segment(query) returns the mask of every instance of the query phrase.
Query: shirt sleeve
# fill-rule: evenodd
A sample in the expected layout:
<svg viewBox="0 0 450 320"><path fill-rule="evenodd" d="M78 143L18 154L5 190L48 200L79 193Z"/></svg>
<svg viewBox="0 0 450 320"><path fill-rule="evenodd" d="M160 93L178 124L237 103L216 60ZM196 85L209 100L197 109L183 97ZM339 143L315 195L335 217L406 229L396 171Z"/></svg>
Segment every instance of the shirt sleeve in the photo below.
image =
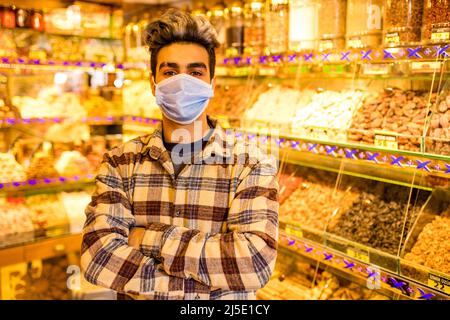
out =
<svg viewBox="0 0 450 320"><path fill-rule="evenodd" d="M213 234L206 233L196 230L159 223L150 224L145 232L141 246L141 250L145 255L159 258L166 273L174 276L193 279L213 288L238 291L245 290L255 290L264 286L270 278L275 265L278 234L278 184L276 180L276 170L275 160L266 158L247 170L245 177L238 186L230 207L227 222L228 229L227 233Z"/></svg>
<svg viewBox="0 0 450 320"><path fill-rule="evenodd" d="M128 238L130 229L135 226L135 220L131 210L131 205L124 190L122 179L117 168L117 157L105 153L96 181L96 189L93 195L92 200L86 209L86 221L84 226L81 253L81 267L87 281L93 284L109 288L118 292L133 295L137 295L141 298L176 299L183 298L184 292L184 280L176 277L170 276L158 267L158 261L144 255L139 251L128 245Z"/></svg>

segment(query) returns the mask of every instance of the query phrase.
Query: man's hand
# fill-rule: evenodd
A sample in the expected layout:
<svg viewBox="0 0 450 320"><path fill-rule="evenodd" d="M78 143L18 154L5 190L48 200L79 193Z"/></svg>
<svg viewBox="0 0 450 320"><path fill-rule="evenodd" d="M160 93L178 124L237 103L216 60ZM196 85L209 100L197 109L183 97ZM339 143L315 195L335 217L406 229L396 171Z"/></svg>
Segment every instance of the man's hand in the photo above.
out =
<svg viewBox="0 0 450 320"><path fill-rule="evenodd" d="M132 228L129 235L128 242L129 246L130 246L138 250L140 249L140 246L142 242L143 237L145 232L145 228L139 227L134 227L136 228Z"/></svg>

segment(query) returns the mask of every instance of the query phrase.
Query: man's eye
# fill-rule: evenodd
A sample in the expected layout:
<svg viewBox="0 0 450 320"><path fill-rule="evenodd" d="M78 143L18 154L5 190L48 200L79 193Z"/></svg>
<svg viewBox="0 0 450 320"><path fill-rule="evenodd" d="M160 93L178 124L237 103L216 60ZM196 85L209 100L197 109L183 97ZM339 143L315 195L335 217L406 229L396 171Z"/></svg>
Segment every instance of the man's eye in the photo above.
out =
<svg viewBox="0 0 450 320"><path fill-rule="evenodd" d="M174 71L168 71L164 72L164 75L167 76L172 76L176 75L176 72Z"/></svg>
<svg viewBox="0 0 450 320"><path fill-rule="evenodd" d="M195 71L191 72L191 75L194 76L202 76L203 74L202 73L197 71Z"/></svg>

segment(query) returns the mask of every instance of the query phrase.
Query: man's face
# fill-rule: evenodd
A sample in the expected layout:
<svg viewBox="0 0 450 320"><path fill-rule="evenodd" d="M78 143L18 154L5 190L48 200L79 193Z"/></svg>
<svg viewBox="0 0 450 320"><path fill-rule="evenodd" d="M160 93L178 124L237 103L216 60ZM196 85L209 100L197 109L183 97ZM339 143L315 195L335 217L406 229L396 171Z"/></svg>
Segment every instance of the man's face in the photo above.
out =
<svg viewBox="0 0 450 320"><path fill-rule="evenodd" d="M174 43L164 47L157 53L157 61L155 82L157 83L172 76L182 73L184 73L197 78L209 84L211 83L208 51L200 45L193 43ZM155 95L155 83L151 81L152 94Z"/></svg>

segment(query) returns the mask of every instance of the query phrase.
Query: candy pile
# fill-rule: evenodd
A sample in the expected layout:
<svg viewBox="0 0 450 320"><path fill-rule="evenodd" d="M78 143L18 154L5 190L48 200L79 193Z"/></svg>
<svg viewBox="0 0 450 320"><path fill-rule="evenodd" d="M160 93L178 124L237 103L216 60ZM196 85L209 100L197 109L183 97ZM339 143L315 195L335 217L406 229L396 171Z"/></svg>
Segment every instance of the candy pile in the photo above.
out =
<svg viewBox="0 0 450 320"><path fill-rule="evenodd" d="M91 167L89 162L80 152L76 151L64 151L61 156L57 161L55 167L59 174L66 177L69 177L86 174L92 172Z"/></svg>
<svg viewBox="0 0 450 320"><path fill-rule="evenodd" d="M28 208L20 202L16 203L5 201L0 202L0 213L1 217L0 222L0 247L32 240L34 236L33 231L33 225Z"/></svg>
<svg viewBox="0 0 450 320"><path fill-rule="evenodd" d="M0 153L0 183L11 182L15 182L22 181L26 180L26 174L24 170L20 164L16 160L13 155L6 153Z"/></svg>
<svg viewBox="0 0 450 320"><path fill-rule="evenodd" d="M313 96L311 102L296 112L294 120L292 122L292 131L301 136L323 139L330 139L346 141L347 130L350 126L352 118L354 113L362 104L363 99L368 95L361 91L348 90L340 92L332 91L324 91ZM319 129L312 130L312 127L324 128L323 130Z"/></svg>

